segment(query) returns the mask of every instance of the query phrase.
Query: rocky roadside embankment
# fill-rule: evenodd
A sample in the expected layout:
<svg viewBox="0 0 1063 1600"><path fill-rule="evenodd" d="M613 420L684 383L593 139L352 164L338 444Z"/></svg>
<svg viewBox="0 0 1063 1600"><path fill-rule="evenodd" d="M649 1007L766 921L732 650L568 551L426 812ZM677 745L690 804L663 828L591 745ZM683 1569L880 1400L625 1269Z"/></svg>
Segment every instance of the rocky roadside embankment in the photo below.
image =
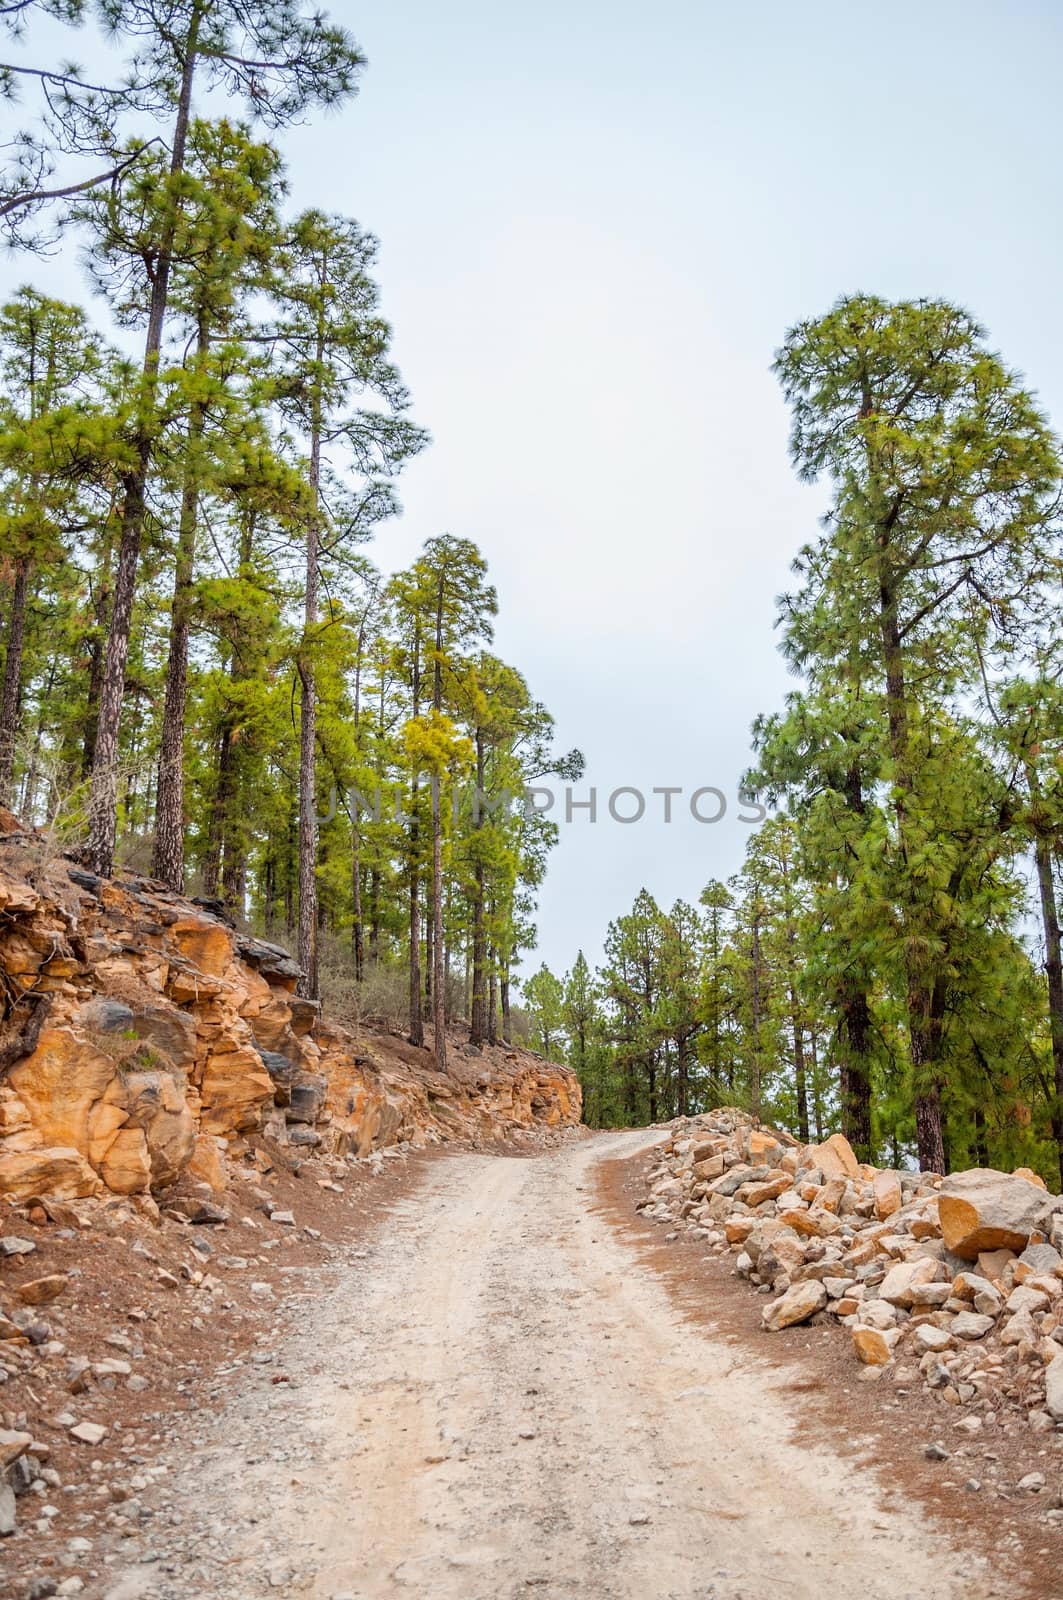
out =
<svg viewBox="0 0 1063 1600"><path fill-rule="evenodd" d="M100 881L0 814L0 1190L0 1531L4 1557L40 1574L24 1592L78 1594L96 1520L136 1526L138 1486L150 1480L152 1447L171 1407L187 1408L215 1369L265 1339L277 1300L301 1273L314 1275L339 1240L349 1240L376 1184L415 1151L450 1143L478 1146L504 1140L536 1146L568 1136L580 1121L580 1091L573 1075L523 1050L452 1043L452 1066L440 1075L431 1055L394 1036L340 1029L294 993L300 971L284 949L240 933L218 915L134 874Z"/></svg>
<svg viewBox="0 0 1063 1600"><path fill-rule="evenodd" d="M973 1170L947 1176L875 1169L860 1163L842 1135L809 1147L730 1108L671 1123L671 1138L656 1154L638 1210L653 1222L688 1231L717 1256L735 1255L733 1272L765 1296L761 1325L770 1333L815 1319L848 1329L854 1359L868 1378L888 1377L904 1389L919 1384L949 1408L941 1414L961 1435L986 1440L1020 1422L1038 1434L1063 1434L1063 1199L1050 1194L1035 1173ZM1045 1473L1033 1470L1014 1487L1033 1495L1046 1490ZM1048 1521L1063 1522L1059 1498L1045 1514Z"/></svg>

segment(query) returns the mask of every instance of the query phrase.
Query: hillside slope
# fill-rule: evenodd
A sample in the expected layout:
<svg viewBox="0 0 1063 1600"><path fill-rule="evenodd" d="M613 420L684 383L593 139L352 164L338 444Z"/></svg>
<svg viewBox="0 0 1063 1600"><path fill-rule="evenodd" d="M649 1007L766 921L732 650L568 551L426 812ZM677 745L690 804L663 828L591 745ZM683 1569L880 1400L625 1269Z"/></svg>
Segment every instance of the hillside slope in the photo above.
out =
<svg viewBox="0 0 1063 1600"><path fill-rule="evenodd" d="M282 947L243 935L209 910L132 874L102 881L62 856L48 855L41 840L12 824L0 840L0 973L6 1012L0 1036L0 1196L65 1200L121 1194L147 1210L182 1175L224 1190L227 1162L250 1155L248 1135L261 1134L304 1155L337 1160L402 1143L418 1146L455 1139L498 1139L519 1130L566 1127L580 1121L580 1090L573 1074L519 1048L455 1046L447 1073L437 1072L431 1054L390 1035L351 1032L320 1016L318 1005L295 996L299 968Z"/></svg>

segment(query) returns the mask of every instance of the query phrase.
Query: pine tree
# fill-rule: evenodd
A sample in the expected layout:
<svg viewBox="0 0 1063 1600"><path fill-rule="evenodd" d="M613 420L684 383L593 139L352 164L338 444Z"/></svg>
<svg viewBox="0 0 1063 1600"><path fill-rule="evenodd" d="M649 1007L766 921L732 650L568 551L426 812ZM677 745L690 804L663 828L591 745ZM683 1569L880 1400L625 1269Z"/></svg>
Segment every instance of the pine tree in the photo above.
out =
<svg viewBox="0 0 1063 1600"><path fill-rule="evenodd" d="M978 681L977 651L989 651L1000 616L1036 594L1038 576L1050 567L1050 515L1059 476L1055 444L1033 400L986 345L982 329L965 313L941 301L890 303L856 296L817 321L801 323L788 334L775 367L793 411L792 456L803 478L829 474L835 495L822 544L805 559L806 589L800 604L814 619L803 635L802 650L838 660L872 616L888 746L892 817L900 866L895 878L904 930L908 1019L920 1161L924 1169L944 1170L942 1029L944 970L935 959L934 896L922 868L927 844L911 808L920 762L922 701Z"/></svg>

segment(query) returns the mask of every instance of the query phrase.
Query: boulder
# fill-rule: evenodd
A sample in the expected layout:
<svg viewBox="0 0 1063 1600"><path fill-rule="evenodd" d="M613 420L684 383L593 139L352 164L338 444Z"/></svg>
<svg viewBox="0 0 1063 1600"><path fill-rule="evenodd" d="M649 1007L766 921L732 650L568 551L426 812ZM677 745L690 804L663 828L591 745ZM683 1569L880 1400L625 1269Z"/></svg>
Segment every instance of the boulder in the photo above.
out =
<svg viewBox="0 0 1063 1600"><path fill-rule="evenodd" d="M1063 1349L1048 1365L1045 1370L1046 1396L1045 1408L1056 1421L1063 1421Z"/></svg>
<svg viewBox="0 0 1063 1600"><path fill-rule="evenodd" d="M903 1197L899 1177L895 1171L884 1170L875 1173L872 1183L876 1217L880 1220L884 1220L900 1209L903 1203Z"/></svg>
<svg viewBox="0 0 1063 1600"><path fill-rule="evenodd" d="M807 1280L790 1286L781 1297L765 1306L762 1313L762 1324L767 1331L775 1331L806 1321L827 1304L827 1292L821 1281Z"/></svg>
<svg viewBox="0 0 1063 1600"><path fill-rule="evenodd" d="M0 1151L0 1194L17 1201L42 1196L63 1200L82 1198L98 1194L102 1187L100 1180L79 1151L68 1147L51 1146L25 1151Z"/></svg>
<svg viewBox="0 0 1063 1600"><path fill-rule="evenodd" d="M886 1366L892 1361L894 1350L900 1336L899 1329L881 1329L857 1323L851 1331L855 1353L863 1364L870 1366Z"/></svg>
<svg viewBox="0 0 1063 1600"><path fill-rule="evenodd" d="M856 1179L860 1177L860 1165L852 1148L847 1139L841 1134L835 1134L821 1144L809 1147L807 1154L808 1161L815 1168L819 1169L827 1179L838 1177Z"/></svg>
<svg viewBox="0 0 1063 1600"><path fill-rule="evenodd" d="M752 1209L778 1197L790 1187L791 1179L787 1173L773 1173L762 1181L743 1184L736 1193L735 1198L748 1205Z"/></svg>
<svg viewBox="0 0 1063 1600"><path fill-rule="evenodd" d="M913 1290L916 1286L945 1279L945 1269L940 1263L932 1259L917 1259L899 1262L889 1270L878 1291L880 1298L895 1305L911 1308L914 1299Z"/></svg>
<svg viewBox="0 0 1063 1600"><path fill-rule="evenodd" d="M183 958L208 977L221 978L233 957L233 936L230 930L211 918L190 915L178 919L169 929L170 936Z"/></svg>
<svg viewBox="0 0 1063 1600"><path fill-rule="evenodd" d="M11 1069L7 1080L27 1109L33 1124L46 1145L72 1148L88 1155L90 1139L90 1120L93 1109L117 1077L116 1061L71 1028L59 1026L43 1028L35 1050Z"/></svg>
<svg viewBox="0 0 1063 1600"><path fill-rule="evenodd" d="M127 1074L125 1084L128 1118L126 1129L138 1129L143 1132L150 1171L150 1185L153 1190L167 1186L176 1180L190 1161L196 1138L195 1120L186 1099L183 1084L168 1072L140 1072Z"/></svg>
<svg viewBox="0 0 1063 1600"><path fill-rule="evenodd" d="M970 1312L960 1312L951 1320L950 1331L954 1337L966 1340L980 1340L995 1326L993 1316Z"/></svg>
<svg viewBox="0 0 1063 1600"><path fill-rule="evenodd" d="M60 1296L68 1286L69 1280L65 1274L56 1273L39 1278L25 1281L17 1286L15 1291L19 1299L24 1305L37 1306L51 1302Z"/></svg>
<svg viewBox="0 0 1063 1600"><path fill-rule="evenodd" d="M259 1127L264 1108L274 1101L274 1084L256 1050L235 1048L212 1052L204 1067L200 1090L202 1105L202 1131L215 1134L247 1131Z"/></svg>
<svg viewBox="0 0 1063 1600"><path fill-rule="evenodd" d="M28 1450L33 1441L33 1435L27 1432L0 1428L0 1471L6 1470Z"/></svg>
<svg viewBox="0 0 1063 1600"><path fill-rule="evenodd" d="M145 1134L141 1128L122 1127L118 1130L98 1164L98 1170L106 1186L115 1193L128 1195L147 1192L151 1181L151 1164Z"/></svg>
<svg viewBox="0 0 1063 1600"><path fill-rule="evenodd" d="M286 1115L287 1122L312 1124L318 1121L324 1109L328 1092L328 1079L320 1074L300 1073L291 1084L289 1092L289 1104Z"/></svg>
<svg viewBox="0 0 1063 1600"><path fill-rule="evenodd" d="M187 1170L189 1175L206 1183L216 1193L224 1192L228 1185L228 1176L223 1153L216 1138L202 1135L196 1138Z"/></svg>
<svg viewBox="0 0 1063 1600"><path fill-rule="evenodd" d="M945 1246L957 1256L974 1261L980 1253L1006 1249L1020 1251L1026 1248L1032 1234L1047 1227L1049 1218L1057 1203L1043 1189L1026 1178L1002 1173L991 1169L974 1169L950 1176L943 1181L939 1195L939 1217Z"/></svg>

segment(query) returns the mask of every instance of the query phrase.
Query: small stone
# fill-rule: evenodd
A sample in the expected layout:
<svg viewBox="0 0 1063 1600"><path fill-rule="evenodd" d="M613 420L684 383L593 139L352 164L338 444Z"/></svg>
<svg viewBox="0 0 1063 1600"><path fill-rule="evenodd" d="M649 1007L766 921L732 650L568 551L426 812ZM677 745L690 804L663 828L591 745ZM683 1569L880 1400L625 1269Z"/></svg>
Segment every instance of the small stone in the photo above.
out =
<svg viewBox="0 0 1063 1600"><path fill-rule="evenodd" d="M1036 1471L1027 1474L1018 1481L1017 1488L1021 1491L1032 1493L1040 1493L1046 1487L1046 1479L1044 1474Z"/></svg>
<svg viewBox="0 0 1063 1600"><path fill-rule="evenodd" d="M17 1513L14 1489L6 1480L0 1478L0 1537L9 1537L15 1533Z"/></svg>
<svg viewBox="0 0 1063 1600"><path fill-rule="evenodd" d="M894 1348L900 1336L898 1329L882 1329L860 1324L852 1327L851 1331L855 1353L864 1365L870 1367L884 1367L892 1361Z"/></svg>
<svg viewBox="0 0 1063 1600"><path fill-rule="evenodd" d="M100 1444L107 1435L107 1428L103 1425L91 1422L80 1422L69 1428L70 1436L80 1442L94 1446Z"/></svg>
<svg viewBox="0 0 1063 1600"><path fill-rule="evenodd" d="M9 1257L29 1255L35 1251L37 1247L34 1242L17 1236L7 1235L0 1238L0 1256Z"/></svg>
<svg viewBox="0 0 1063 1600"><path fill-rule="evenodd" d="M776 1331L805 1321L827 1304L827 1291L819 1280L806 1280L789 1287L782 1296L765 1306L762 1312L762 1324L767 1331Z"/></svg>
<svg viewBox="0 0 1063 1600"><path fill-rule="evenodd" d="M949 1329L954 1337L966 1340L977 1340L983 1338L994 1326L994 1317L971 1312L961 1312L954 1317Z"/></svg>
<svg viewBox="0 0 1063 1600"><path fill-rule="evenodd" d="M56 1299L67 1287L69 1280L65 1274L52 1274L36 1279L30 1280L18 1286L15 1292L24 1305L36 1306L48 1303Z"/></svg>
<svg viewBox="0 0 1063 1600"><path fill-rule="evenodd" d="M927 1460L938 1462L945 1461L950 1458L950 1454L938 1441L925 1446L924 1453Z"/></svg>
<svg viewBox="0 0 1063 1600"><path fill-rule="evenodd" d="M0 1428L0 1470L6 1469L28 1450L33 1441L32 1435L27 1432Z"/></svg>
<svg viewBox="0 0 1063 1600"><path fill-rule="evenodd" d="M270 1212L270 1221L286 1226L295 1226L295 1218L293 1213L289 1210L278 1210Z"/></svg>
<svg viewBox="0 0 1063 1600"><path fill-rule="evenodd" d="M97 1377L108 1376L129 1376L132 1371L131 1364L127 1361L114 1358L106 1358L93 1364L92 1371Z"/></svg>
<svg viewBox="0 0 1063 1600"><path fill-rule="evenodd" d="M953 1343L951 1335L948 1331L929 1323L918 1326L915 1331L915 1342L921 1351L940 1352L950 1347Z"/></svg>

